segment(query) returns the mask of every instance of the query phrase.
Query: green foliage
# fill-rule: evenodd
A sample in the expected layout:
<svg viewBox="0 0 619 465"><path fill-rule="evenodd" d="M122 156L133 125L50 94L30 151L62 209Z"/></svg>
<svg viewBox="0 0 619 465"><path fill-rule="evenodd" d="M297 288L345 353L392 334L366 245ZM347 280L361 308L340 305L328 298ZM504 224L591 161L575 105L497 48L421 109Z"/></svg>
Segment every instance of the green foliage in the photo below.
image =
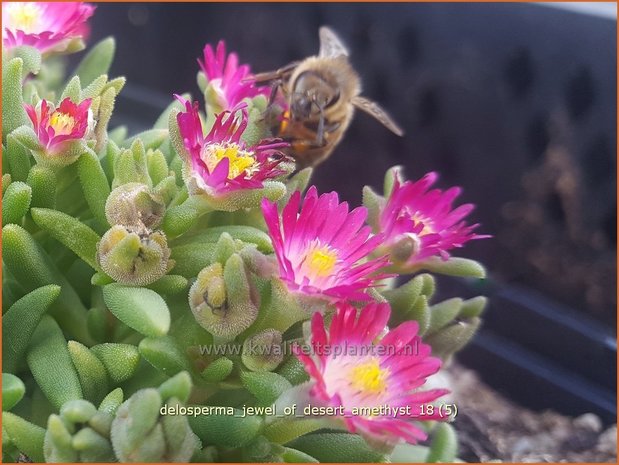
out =
<svg viewBox="0 0 619 465"><path fill-rule="evenodd" d="M244 415L244 407L260 409L315 403L313 383L300 359L286 351L292 344L309 342L310 318L320 311L329 326L334 309L334 299L297 292L280 274L281 259L267 230L261 207L264 198L277 203L281 212L295 191L306 191L314 168L297 170L292 158L279 160L280 175L247 189L215 190L198 179L177 118L185 106L173 99L148 129L131 135L124 126L108 131L116 100L125 85L125 77L108 77L116 48L114 38L106 38L90 48L72 74L64 76L64 62L50 50L42 54L34 47L22 46L4 49L2 74L3 232L3 416L3 461L17 461L22 453L36 462L284 462L288 463L414 461L443 462L457 460L457 438L450 424L434 424L427 446L396 444L394 439L346 433L343 420L331 417L274 417L265 413ZM387 272L410 276L402 283L390 277L368 292L368 298L391 305L390 328L412 320L434 355L446 361L473 338L488 300L483 295L466 300L454 297L436 303L434 273L482 280L487 275L482 265L470 259L432 257L419 263L409 260L418 244L409 236L375 249L374 256L386 255L392 260ZM50 148L35 130L23 103L36 107L44 98L53 110L67 97L76 105L90 98L89 123L84 135ZM246 99L248 119L241 137L248 155L252 145L273 136L268 118L283 110L277 105L269 106L265 95ZM400 174L397 166L386 173L382 195L367 186L362 192L369 226L379 234L381 212ZM200 72L197 81L208 106L199 115L205 133L212 128L216 113L226 110L219 85ZM78 37L68 41L66 53L82 50L84 42ZM193 407L199 414L172 414L170 410ZM231 164L234 153L216 152ZM311 221L323 221L319 211Z"/></svg>

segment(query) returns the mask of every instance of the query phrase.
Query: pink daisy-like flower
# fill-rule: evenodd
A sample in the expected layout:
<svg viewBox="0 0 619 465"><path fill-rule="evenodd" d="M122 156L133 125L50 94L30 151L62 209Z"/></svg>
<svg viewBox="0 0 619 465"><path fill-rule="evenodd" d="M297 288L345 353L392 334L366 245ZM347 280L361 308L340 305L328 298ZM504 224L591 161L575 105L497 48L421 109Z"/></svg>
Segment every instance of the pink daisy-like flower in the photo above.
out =
<svg viewBox="0 0 619 465"><path fill-rule="evenodd" d="M393 246L403 241L412 243L412 252L407 261L410 264L418 263L432 256L439 256L445 260L449 258L449 250L460 247L470 240L491 237L487 235L478 235L473 233L479 224L467 225L463 220L474 208L474 204L465 204L453 209L452 204L462 191L459 187L453 187L443 192L438 189L429 190L438 178L437 173L431 172L416 182L410 181L400 182L396 177L392 191L380 213L379 220L380 231L385 234L385 245Z"/></svg>
<svg viewBox="0 0 619 465"><path fill-rule="evenodd" d="M364 225L367 215L366 207L358 207L350 212L346 202L340 203L336 191L318 196L316 188L312 186L308 191L300 211L301 193L297 190L292 196L279 217L276 204L263 199L262 208L279 265L280 277L287 285L290 290L312 295L321 295L333 300L344 299L369 300L369 296L363 292L387 275L376 273L387 264L387 257L362 262L369 254L373 252L382 240L382 236L371 236L371 228Z"/></svg>
<svg viewBox="0 0 619 465"><path fill-rule="evenodd" d="M237 53L232 52L226 56L226 50L225 43L223 40L218 43L215 52L210 44L206 45L203 52L203 60L198 59L198 63L205 74L209 84L215 92L217 103L221 110L228 110L234 107L246 98L252 98L258 95L264 95L268 97L270 92L270 88L261 88L255 87L251 81L243 81L251 74L249 65L245 64L239 66Z"/></svg>
<svg viewBox="0 0 619 465"><path fill-rule="evenodd" d="M56 154L64 150L67 143L84 138L92 128L94 124L93 114L90 108L91 99L86 99L78 104L72 102L70 98L65 98L56 109L44 99L35 107L31 105L25 104L25 109L32 123L40 144L48 154Z"/></svg>
<svg viewBox="0 0 619 465"><path fill-rule="evenodd" d="M261 188L264 181L283 175L285 171L277 167L287 158L278 150L289 144L272 140L264 140L258 145L247 148L241 137L248 123L247 107L243 102L231 110L220 113L208 135L204 136L196 102L192 103L177 95L176 97L185 107L185 111L178 114L177 119L180 133L190 157L188 161L189 169L185 171L186 182L192 194L206 193L211 196L215 196L237 190Z"/></svg>
<svg viewBox="0 0 619 465"><path fill-rule="evenodd" d="M86 37L90 31L87 21L93 14L95 7L89 4L80 2L2 2L3 47L10 48L23 45L35 47L43 53L65 51L72 40Z"/></svg>
<svg viewBox="0 0 619 465"><path fill-rule="evenodd" d="M428 377L436 373L441 365L440 359L430 356L431 347L422 343L418 334L418 323L409 320L382 336L391 312L387 303L371 303L362 310L357 318L358 309L342 301L338 305L328 332L325 328L322 314L315 312L311 322L311 346L307 351L296 345L295 352L314 383L310 393L316 403L338 408L349 430L354 433L360 433L367 437L393 444L401 439L413 444L426 438L427 434L410 420L441 420L438 409L427 410L422 413L422 407L448 393L447 389L435 389L421 390ZM392 410L379 410L386 405Z"/></svg>

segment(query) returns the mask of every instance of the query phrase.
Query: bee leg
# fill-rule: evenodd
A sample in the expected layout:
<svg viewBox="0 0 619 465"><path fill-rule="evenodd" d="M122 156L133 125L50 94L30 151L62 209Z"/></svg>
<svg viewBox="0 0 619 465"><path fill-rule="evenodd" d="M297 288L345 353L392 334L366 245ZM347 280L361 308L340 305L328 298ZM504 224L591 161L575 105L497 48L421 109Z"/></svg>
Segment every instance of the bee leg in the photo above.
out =
<svg viewBox="0 0 619 465"><path fill-rule="evenodd" d="M282 83L281 79L280 79L273 81L273 82L271 86L271 92L269 96L267 107L271 107L274 102L277 95L277 93Z"/></svg>
<svg viewBox="0 0 619 465"><path fill-rule="evenodd" d="M321 105L320 110L320 116L317 129L316 138L316 143L320 146L324 146L325 142L325 124L324 109Z"/></svg>

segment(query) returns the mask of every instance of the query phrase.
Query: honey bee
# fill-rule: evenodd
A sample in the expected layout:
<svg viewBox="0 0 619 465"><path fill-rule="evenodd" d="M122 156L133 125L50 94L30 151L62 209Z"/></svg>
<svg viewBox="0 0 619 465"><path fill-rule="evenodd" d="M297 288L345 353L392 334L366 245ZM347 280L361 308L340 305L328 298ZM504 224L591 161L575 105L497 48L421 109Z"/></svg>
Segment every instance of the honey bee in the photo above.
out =
<svg viewBox="0 0 619 465"><path fill-rule="evenodd" d="M400 136L404 134L402 130L378 104L360 95L361 91L360 78L348 60L348 51L334 32L325 26L319 29L320 47L318 56L312 56L300 61L293 62L275 71L257 74L250 79L257 85L273 85L268 107L274 102L280 88L289 108L278 121L272 125L276 135L291 144L287 153L295 159L299 167L314 166L326 160L341 140L348 127L357 108L371 115L391 131Z"/></svg>

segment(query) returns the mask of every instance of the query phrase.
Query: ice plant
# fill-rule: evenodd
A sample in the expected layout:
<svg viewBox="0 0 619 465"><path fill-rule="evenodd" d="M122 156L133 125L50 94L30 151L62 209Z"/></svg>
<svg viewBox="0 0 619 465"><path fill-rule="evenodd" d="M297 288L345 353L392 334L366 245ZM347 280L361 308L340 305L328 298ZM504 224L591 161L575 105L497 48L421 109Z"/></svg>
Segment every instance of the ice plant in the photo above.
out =
<svg viewBox="0 0 619 465"><path fill-rule="evenodd" d="M57 154L63 151L67 142L84 138L94 124L93 115L90 109L91 99L86 99L77 105L67 97L60 104L56 110L49 101L43 100L36 106L25 104L26 111L32 123L41 145L48 154Z"/></svg>
<svg viewBox="0 0 619 465"><path fill-rule="evenodd" d="M250 69L220 43L216 50L207 47L197 82L207 100L203 113L186 97L170 102L152 127L133 135L124 126L108 130L116 98L126 82L122 77L107 79L116 46L112 37L101 41L76 65L74 75L64 76L64 59L51 53L76 51L92 7L82 4L3 4L5 43L3 54L2 157L3 363L2 462L268 462L368 462L457 461L456 435L448 422L421 422L436 418L431 409L448 387L435 372L476 333L486 301L483 296L435 302L434 272L481 279L485 272L479 263L455 256L442 261L453 248L477 236L463 221L471 206L450 207L459 191L432 191L433 173L417 183L397 180L393 169L386 178L385 198L365 187L362 207L352 209L333 192L321 195L310 187L311 167L293 174L295 163L279 151L290 146L272 138L270 119L286 112L282 105L268 105L266 93L247 82ZM315 406L339 407L341 414L301 418L302 401ZM312 354L289 351L309 329ZM389 278L421 271L404 283ZM413 447L397 443L422 441L428 434L428 442ZM42 18L51 32L36 32ZM285 413L292 403L300 407L297 415ZM50 12L70 12L50 20ZM275 416L265 406L277 407Z"/></svg>
<svg viewBox="0 0 619 465"><path fill-rule="evenodd" d="M249 65L245 64L239 65L238 55L233 52L226 54L225 42L221 40L214 51L210 43L204 47L202 60L198 59L199 64L206 77L208 84L206 91L207 99L214 107L215 112L232 109L246 98L253 98L259 95L269 96L270 91L268 87L256 87L248 78L251 73Z"/></svg>
<svg viewBox="0 0 619 465"><path fill-rule="evenodd" d="M453 202L461 194L460 187L453 187L445 191L430 189L438 177L437 173L431 172L417 181L401 181L395 176L393 188L384 206L379 213L378 228L385 236L384 247L391 248L392 258L405 262L409 265L417 264L431 257L438 256L445 260L449 258L451 249L462 247L469 240L487 238L487 235L479 235L472 232L480 225L467 223L463 220L474 208L473 204L466 204L453 208Z"/></svg>
<svg viewBox="0 0 619 465"><path fill-rule="evenodd" d="M297 346L295 352L303 364L313 383L311 394L315 402L334 407L342 407L342 418L351 432L357 432L379 441L393 443L401 439L413 444L427 438L426 433L411 421L440 419L437 408L433 415L426 415L422 408L449 392L445 389L421 390L428 377L436 373L441 365L441 360L430 356L431 347L423 343L418 335L418 323L414 321L406 322L382 336L390 314L389 305L384 303L372 303L363 308L357 317L358 309L346 303L340 303L327 331L322 314L315 312L311 322L311 355ZM380 413L380 407L388 406L391 410ZM373 414L362 414L374 410Z"/></svg>
<svg viewBox="0 0 619 465"><path fill-rule="evenodd" d="M192 103L177 96L185 108L185 112L180 112L177 117L179 132L189 157L185 164L184 179L191 194L212 199L223 197L232 192L264 187L265 182L283 176L287 171L280 166L287 159L278 149L285 147L285 143L266 139L255 146L249 147L240 139L248 123L246 105L242 103L231 110L219 114L210 132L204 137L197 102Z"/></svg>
<svg viewBox="0 0 619 465"><path fill-rule="evenodd" d="M384 277L378 271L387 264L386 258L363 261L383 240L382 235L372 236L370 227L364 225L368 210L361 206L350 211L347 202L340 203L336 191L318 196L316 187L312 186L305 197L300 213L301 194L296 190L279 216L276 203L263 200L262 209L273 244L279 265L280 276L290 290L310 295L320 295L332 300L344 299L369 300L365 290L375 285L376 281Z"/></svg>
<svg viewBox="0 0 619 465"><path fill-rule="evenodd" d="M2 9L3 45L6 49L23 45L35 47L43 53L70 51L73 44L86 37L89 31L87 21L93 14L95 7L89 4L80 2L3 2ZM77 49L84 47L80 45Z"/></svg>

